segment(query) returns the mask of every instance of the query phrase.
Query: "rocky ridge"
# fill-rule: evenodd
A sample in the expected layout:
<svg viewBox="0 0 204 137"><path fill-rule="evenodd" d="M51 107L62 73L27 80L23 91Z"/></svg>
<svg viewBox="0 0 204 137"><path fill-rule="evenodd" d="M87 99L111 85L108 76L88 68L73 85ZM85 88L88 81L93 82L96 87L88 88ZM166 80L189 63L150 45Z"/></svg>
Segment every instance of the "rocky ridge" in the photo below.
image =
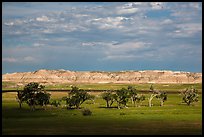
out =
<svg viewBox="0 0 204 137"><path fill-rule="evenodd" d="M115 72L93 71L80 71L58 70L50 70L43 69L32 72L23 72L11 73L3 74L2 77L2 81L5 82L12 82L25 84L26 83L33 82L37 82L47 84L73 83L202 83L202 73L185 72L179 71L156 70L136 71L121 71Z"/></svg>

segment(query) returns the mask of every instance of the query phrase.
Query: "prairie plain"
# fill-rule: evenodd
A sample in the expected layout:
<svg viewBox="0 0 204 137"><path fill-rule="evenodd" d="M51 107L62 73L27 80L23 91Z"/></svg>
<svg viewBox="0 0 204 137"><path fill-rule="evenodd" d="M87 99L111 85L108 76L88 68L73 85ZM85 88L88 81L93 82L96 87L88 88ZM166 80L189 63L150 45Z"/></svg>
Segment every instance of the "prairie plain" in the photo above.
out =
<svg viewBox="0 0 204 137"><path fill-rule="evenodd" d="M189 106L182 102L182 98L178 91L193 85L173 85L168 86L160 84L158 85L155 84L155 88L167 91L168 96L167 100L161 108L158 101L155 97L152 102L153 106L149 108L147 98L151 95L147 92L144 93L138 92L144 94L146 98L139 107L134 107L130 100L127 105L127 108L117 109L116 105L114 102L111 108L107 108L105 100L103 100L101 96L102 92L88 92L91 94L96 95L94 101L88 100L82 104L80 109L66 109L63 103L60 107L47 106L45 110L40 108L34 111L31 111L27 104L23 104L22 109L19 109L18 103L16 100L16 92L2 92L2 134L5 135L77 135L195 135L202 135L202 84L194 85L199 91L199 101ZM103 89L110 86L104 85L76 85L81 88L86 89ZM56 90L51 92L51 100L56 99L61 99L62 97L67 95L67 92L60 92ZM90 109L93 115L87 116L82 115L82 110L86 108ZM144 84L142 85L135 85L136 89L147 90L149 86ZM128 86L126 85L110 85L115 89ZM176 91L172 93L168 91Z"/></svg>

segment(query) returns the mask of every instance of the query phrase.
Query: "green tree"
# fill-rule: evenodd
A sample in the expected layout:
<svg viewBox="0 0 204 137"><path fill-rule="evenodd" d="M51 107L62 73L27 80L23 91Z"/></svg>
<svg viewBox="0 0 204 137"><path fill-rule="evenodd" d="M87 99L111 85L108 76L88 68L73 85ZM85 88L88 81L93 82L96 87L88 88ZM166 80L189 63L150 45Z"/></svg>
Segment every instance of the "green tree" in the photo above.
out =
<svg viewBox="0 0 204 137"><path fill-rule="evenodd" d="M117 106L119 110L123 105L123 107L127 107L128 97L129 99L129 93L127 89L126 88L122 88L122 89L116 91L116 92L113 96L113 97L117 103Z"/></svg>
<svg viewBox="0 0 204 137"><path fill-rule="evenodd" d="M30 106L31 110L35 110L35 106L37 105L44 106L48 104L49 103L50 95L48 92L47 94L45 90L44 92L44 86L43 86L36 82L32 82L25 85L25 86L23 90L24 91L19 91L17 92L17 96L20 108L21 108L22 103L25 102Z"/></svg>
<svg viewBox="0 0 204 137"><path fill-rule="evenodd" d="M129 93L130 99L131 97L132 105L133 103L135 107L136 104L136 101L138 97L137 98L137 93L136 88L135 88L132 86L128 86L128 88L127 88Z"/></svg>
<svg viewBox="0 0 204 137"><path fill-rule="evenodd" d="M155 96L156 98L160 99L160 106L163 106L163 103L166 99L167 101L167 94L164 92L160 92L159 90L155 90L152 84L150 87L151 96L150 94L150 97L148 99L148 103L150 108L152 105L152 101Z"/></svg>
<svg viewBox="0 0 204 137"><path fill-rule="evenodd" d="M163 106L163 102L167 100L167 96L166 92L159 92L161 93L157 95L156 98L158 98L160 101L160 106Z"/></svg>
<svg viewBox="0 0 204 137"><path fill-rule="evenodd" d="M65 103L69 106L66 108L70 108L74 107L78 109L79 109L80 105L85 101L91 99L93 99L93 95L88 94L87 92L82 89L77 88L79 87L74 86L70 87L72 88L70 92L69 92L67 97L65 97L61 98L67 102Z"/></svg>
<svg viewBox="0 0 204 137"><path fill-rule="evenodd" d="M102 97L106 102L107 107L111 107L111 105L112 105L114 101L114 97L112 93L110 92L112 91L107 91L104 93L102 93Z"/></svg>
<svg viewBox="0 0 204 137"><path fill-rule="evenodd" d="M37 104L38 105L43 106L41 107L45 106L50 103L49 99L50 101L50 96L51 94L44 92L46 91L43 92L41 91L36 94Z"/></svg>
<svg viewBox="0 0 204 137"><path fill-rule="evenodd" d="M199 102L198 101L199 96L197 92L199 92L193 87L189 88L188 88L182 93L183 97L182 98L185 103L189 106L191 104L195 102Z"/></svg>
<svg viewBox="0 0 204 137"><path fill-rule="evenodd" d="M25 98L24 93L21 91L17 90L17 97L16 98L19 104L19 108L21 109L22 107L22 103L26 101Z"/></svg>
<svg viewBox="0 0 204 137"><path fill-rule="evenodd" d="M136 101L138 104L138 106L141 106L142 105L142 101L146 100L145 99L145 97L142 93L142 95L137 95L136 100Z"/></svg>

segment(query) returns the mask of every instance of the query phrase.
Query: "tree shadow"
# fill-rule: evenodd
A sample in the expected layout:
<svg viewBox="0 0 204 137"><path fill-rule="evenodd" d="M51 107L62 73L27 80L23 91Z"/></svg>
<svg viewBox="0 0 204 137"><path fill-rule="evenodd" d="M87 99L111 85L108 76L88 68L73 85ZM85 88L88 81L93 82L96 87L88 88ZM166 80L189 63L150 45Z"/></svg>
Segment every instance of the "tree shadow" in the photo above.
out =
<svg viewBox="0 0 204 137"><path fill-rule="evenodd" d="M30 108L20 108L22 109L17 108L14 108L10 109L6 109L2 110L2 118L8 119L15 118L13 119L18 118L18 119L21 118L23 119L28 118L37 118L41 117L40 118L44 117L48 118L46 117L53 117L57 116L57 114L53 114L53 113L49 111L45 111L42 109L37 109L33 111L34 110L30 110Z"/></svg>
<svg viewBox="0 0 204 137"><path fill-rule="evenodd" d="M119 108L115 106L108 107L100 106L97 108L103 108L110 109Z"/></svg>

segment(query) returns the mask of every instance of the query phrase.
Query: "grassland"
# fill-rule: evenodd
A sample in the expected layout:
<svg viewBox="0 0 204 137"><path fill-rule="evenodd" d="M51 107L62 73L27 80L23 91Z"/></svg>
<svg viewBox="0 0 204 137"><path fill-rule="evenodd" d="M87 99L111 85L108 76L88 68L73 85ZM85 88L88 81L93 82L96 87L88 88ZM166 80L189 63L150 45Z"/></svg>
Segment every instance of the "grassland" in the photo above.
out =
<svg viewBox="0 0 204 137"><path fill-rule="evenodd" d="M73 83L67 83L69 84L65 84L47 85L46 84L45 89L48 90L52 89L53 90L67 89L67 90L71 89L70 85L74 85L82 89L87 90L115 90L120 89L124 87L125 88L130 85L135 87L138 90L149 90L149 89L151 85L150 83L146 84L121 84L107 83L93 84L77 83L79 84ZM177 93L190 87L193 86L197 89L200 94L202 90L202 83L197 83L195 84L153 84L154 88L160 90L162 90L168 92L173 92ZM5 90L15 90L17 89L15 85L15 83L7 82L3 82L2 85L2 89ZM19 89L23 89L23 86L20 86Z"/></svg>
<svg viewBox="0 0 204 137"><path fill-rule="evenodd" d="M68 110L62 106L57 108L53 107L48 107L44 110L40 109L35 111L31 111L27 105L28 104L23 104L23 109L19 109L18 103L15 98L16 94L15 92L11 92L7 93L2 93L2 134L5 135L75 135L195 135L202 135L202 94L200 94L199 101L192 105L188 106L182 103L181 96L178 94L168 94L168 98L163 107L159 107L159 101L155 98L152 103L155 104L150 109L147 105L148 103L146 99L140 107L135 107L128 101L128 108L120 109L115 108L116 104L113 104L113 108L106 108L106 104L104 100L102 100L100 96L101 92L90 92L96 96L95 102L90 101L86 101L82 104L81 109ZM59 99L68 94L65 92L51 92L51 99ZM89 108L92 112L92 116L83 116L81 112L83 108ZM146 98L150 94L145 94ZM83 89L83 86L79 87Z"/></svg>

